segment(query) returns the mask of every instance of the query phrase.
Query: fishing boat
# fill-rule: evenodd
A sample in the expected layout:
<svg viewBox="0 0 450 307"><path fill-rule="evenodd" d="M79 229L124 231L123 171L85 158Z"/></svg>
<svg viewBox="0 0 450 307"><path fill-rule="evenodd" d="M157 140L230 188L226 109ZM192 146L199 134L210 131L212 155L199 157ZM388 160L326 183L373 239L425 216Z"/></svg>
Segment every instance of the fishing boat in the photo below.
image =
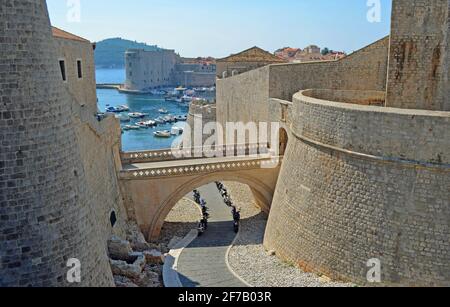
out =
<svg viewBox="0 0 450 307"><path fill-rule="evenodd" d="M136 125L137 126L144 129L148 129L150 127L145 123L147 122L137 122Z"/></svg>
<svg viewBox="0 0 450 307"><path fill-rule="evenodd" d="M176 118L173 116L170 115L166 116L163 118L166 123L172 123L176 122Z"/></svg>
<svg viewBox="0 0 450 307"><path fill-rule="evenodd" d="M123 130L127 131L130 130L138 130L142 127L140 127L136 125L127 125L125 126L124 126Z"/></svg>
<svg viewBox="0 0 450 307"><path fill-rule="evenodd" d="M156 123L161 125L166 123L166 121L161 117L159 117L153 120L156 122Z"/></svg>
<svg viewBox="0 0 450 307"><path fill-rule="evenodd" d="M188 117L188 115L180 115L176 116L177 121L187 121Z"/></svg>
<svg viewBox="0 0 450 307"><path fill-rule="evenodd" d="M163 130L165 131L158 131L154 132L154 136L156 137L167 138L171 137L171 132L167 130Z"/></svg>
<svg viewBox="0 0 450 307"><path fill-rule="evenodd" d="M151 120L145 122L143 123L149 127L153 127L157 126L157 123L155 121Z"/></svg>
<svg viewBox="0 0 450 307"><path fill-rule="evenodd" d="M131 109L127 106L125 105L121 105L115 108L118 110L116 111L121 112L125 112L130 110Z"/></svg>
<svg viewBox="0 0 450 307"><path fill-rule="evenodd" d="M181 99L182 102L191 102L193 99L194 98L186 95L184 95Z"/></svg>
<svg viewBox="0 0 450 307"><path fill-rule="evenodd" d="M131 118L143 118L147 115L146 114L138 112L132 112L134 113L130 113L127 115Z"/></svg>

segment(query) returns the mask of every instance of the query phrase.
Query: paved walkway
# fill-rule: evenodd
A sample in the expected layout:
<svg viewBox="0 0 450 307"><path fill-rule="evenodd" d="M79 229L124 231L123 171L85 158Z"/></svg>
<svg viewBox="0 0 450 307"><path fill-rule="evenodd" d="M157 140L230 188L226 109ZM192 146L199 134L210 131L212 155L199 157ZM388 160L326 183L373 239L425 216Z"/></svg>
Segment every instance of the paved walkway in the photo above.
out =
<svg viewBox="0 0 450 307"><path fill-rule="evenodd" d="M235 237L232 220L231 209L225 205L215 184L211 184L200 189L199 190L203 198L207 201L210 215L209 226L207 232L193 241L182 253L178 261L178 272L180 280L184 287L246 287L229 269L226 262L227 252Z"/></svg>

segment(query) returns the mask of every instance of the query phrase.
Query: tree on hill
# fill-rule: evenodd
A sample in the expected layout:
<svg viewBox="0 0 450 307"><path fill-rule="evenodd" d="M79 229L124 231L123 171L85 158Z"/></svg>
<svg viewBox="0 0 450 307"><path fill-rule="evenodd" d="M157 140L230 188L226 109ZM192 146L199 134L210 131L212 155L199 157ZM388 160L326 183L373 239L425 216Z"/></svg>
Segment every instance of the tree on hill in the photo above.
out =
<svg viewBox="0 0 450 307"><path fill-rule="evenodd" d="M148 51L152 51L161 50L157 45L153 46L138 42L124 39L120 38L110 38L96 43L95 58L95 63L96 67L109 68L123 68L125 65L124 57L126 49L143 49Z"/></svg>

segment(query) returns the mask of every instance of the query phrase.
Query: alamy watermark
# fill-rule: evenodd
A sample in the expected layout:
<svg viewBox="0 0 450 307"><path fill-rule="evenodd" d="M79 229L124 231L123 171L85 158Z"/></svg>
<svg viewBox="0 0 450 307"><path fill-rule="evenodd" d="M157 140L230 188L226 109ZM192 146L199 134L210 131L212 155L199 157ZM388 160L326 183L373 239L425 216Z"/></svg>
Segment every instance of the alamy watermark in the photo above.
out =
<svg viewBox="0 0 450 307"><path fill-rule="evenodd" d="M67 0L66 5L68 9L66 17L68 23L80 23L81 21L81 0Z"/></svg>
<svg viewBox="0 0 450 307"><path fill-rule="evenodd" d="M72 258L68 260L66 265L69 269L66 276L67 282L72 284L75 283L81 283L81 264L80 260L75 258Z"/></svg>
<svg viewBox="0 0 450 307"><path fill-rule="evenodd" d="M381 0L367 0L367 5L369 8L368 12L367 13L367 21L371 23L380 23L381 21L382 9Z"/></svg>
<svg viewBox="0 0 450 307"><path fill-rule="evenodd" d="M264 168L273 168L277 166L278 162L276 158L280 157L284 151L284 147L287 146L287 141L280 140L280 122L268 122L249 122L245 123L241 122L228 122L223 125L218 122L209 122L204 124L202 114L194 116L194 121L192 127L188 122L184 128L184 131L181 137L176 139L172 144L171 148L173 156L177 158L206 158L239 157L261 158L269 161L260 165Z"/></svg>
<svg viewBox="0 0 450 307"><path fill-rule="evenodd" d="M367 281L370 283L381 283L381 263L380 259L376 258L373 258L369 260L368 259L367 266L369 269L367 273Z"/></svg>

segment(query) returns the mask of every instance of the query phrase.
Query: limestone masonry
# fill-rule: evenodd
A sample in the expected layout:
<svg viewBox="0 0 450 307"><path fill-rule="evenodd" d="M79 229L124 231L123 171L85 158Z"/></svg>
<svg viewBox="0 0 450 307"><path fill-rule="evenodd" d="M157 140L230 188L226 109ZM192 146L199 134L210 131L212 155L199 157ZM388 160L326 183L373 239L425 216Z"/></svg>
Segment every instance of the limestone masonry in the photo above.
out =
<svg viewBox="0 0 450 307"><path fill-rule="evenodd" d="M226 122L280 122L280 142L267 148L252 144L242 145L246 153L256 147L260 156L207 158L209 153L197 148L182 148L200 155L193 158L179 158L170 149L127 153L121 151L120 122L113 116L97 117L93 47L89 41L50 26L46 3L42 0L1 0L0 8L0 286L115 286L113 273L139 279L153 275L144 269L146 263L160 263L163 255L156 251L143 251L150 245L143 239L157 240L166 217L179 200L192 190L215 181L235 181L249 185L257 204L270 214L264 241L265 247L287 262L304 270L340 280L371 286L450 286L450 83L448 79L450 67L450 0L393 0L391 35L380 40L340 60L294 64L272 64L257 50L217 63L221 79L217 79L217 103L207 106L199 101L191 104L188 124L202 115L203 124L217 120L224 128ZM127 52L127 89L137 92L182 82L199 85L216 74L212 68L180 61L174 51L158 51L148 56L138 49ZM81 283L70 283L67 278L68 260L74 258L81 261ZM381 265L381 283L373 284L367 280L368 261L378 259ZM138 224L132 232L133 246L120 238L129 236L129 224ZM281 156L273 157L268 154L275 147L280 147ZM131 279L121 278L115 284L126 285ZM215 150L222 153L230 148L216 146ZM272 169L266 165L277 162Z"/></svg>
<svg viewBox="0 0 450 307"><path fill-rule="evenodd" d="M172 86L197 87L207 87L215 85L215 76L216 64L192 63L187 62L172 50L168 50L148 51L136 49L130 49L125 53L126 75L124 90L129 91L143 92L156 88Z"/></svg>

